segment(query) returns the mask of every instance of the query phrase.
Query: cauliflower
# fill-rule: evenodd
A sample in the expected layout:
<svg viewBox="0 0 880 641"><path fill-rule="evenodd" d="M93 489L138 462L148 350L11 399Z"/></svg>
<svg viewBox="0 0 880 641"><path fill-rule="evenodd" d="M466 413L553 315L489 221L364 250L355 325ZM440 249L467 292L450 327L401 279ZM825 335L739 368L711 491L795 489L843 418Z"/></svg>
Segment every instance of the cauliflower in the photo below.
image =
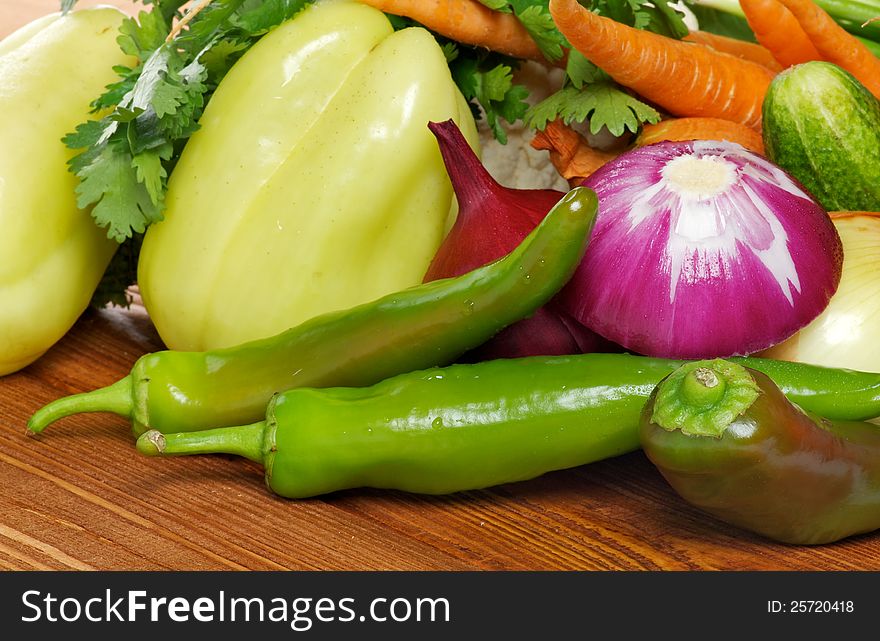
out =
<svg viewBox="0 0 880 641"><path fill-rule="evenodd" d="M525 189L555 189L561 191L568 191L568 184L551 163L548 152L533 149L530 144L534 132L522 126L507 127L508 141L505 146L496 141L489 130L481 128L480 133L482 149L482 161L491 175L501 184L507 187Z"/></svg>

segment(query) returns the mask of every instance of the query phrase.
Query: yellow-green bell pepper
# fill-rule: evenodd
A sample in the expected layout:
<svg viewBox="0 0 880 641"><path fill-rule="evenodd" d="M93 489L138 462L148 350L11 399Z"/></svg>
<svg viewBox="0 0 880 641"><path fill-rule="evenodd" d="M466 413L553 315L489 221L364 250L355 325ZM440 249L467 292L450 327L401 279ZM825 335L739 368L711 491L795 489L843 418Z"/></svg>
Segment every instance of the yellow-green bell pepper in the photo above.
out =
<svg viewBox="0 0 880 641"><path fill-rule="evenodd" d="M33 362L66 333L86 307L117 245L76 204L76 178L67 171L66 163L72 154L60 140L89 116L90 101L116 78L112 66L132 62L118 47L116 39L124 14L115 8L78 10L65 16L54 14L38 19L0 41L0 253L0 375L9 374Z"/></svg>
<svg viewBox="0 0 880 641"><path fill-rule="evenodd" d="M200 130L190 139L169 179L165 220L148 228L139 261L138 282L146 306L165 344L176 350L209 350L274 335L321 313L351 307L419 283L443 237L454 209L454 195L428 122L455 119L475 147L478 139L471 111L452 79L442 50L428 31L416 27L395 32L384 14L368 6L346 1L315 3L264 37L235 64L213 95L200 122Z"/></svg>

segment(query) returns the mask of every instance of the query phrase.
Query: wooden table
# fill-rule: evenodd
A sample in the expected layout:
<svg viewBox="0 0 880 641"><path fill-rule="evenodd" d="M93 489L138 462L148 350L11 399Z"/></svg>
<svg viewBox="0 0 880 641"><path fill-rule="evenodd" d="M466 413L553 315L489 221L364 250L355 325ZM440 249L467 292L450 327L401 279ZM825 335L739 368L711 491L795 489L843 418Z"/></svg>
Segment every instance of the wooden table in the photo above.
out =
<svg viewBox="0 0 880 641"><path fill-rule="evenodd" d="M107 414L78 415L59 422L38 439L25 437L25 423L33 411L54 398L109 384L124 375L139 355L163 347L143 308L88 311L67 336L34 365L0 380L0 567L8 569L504 569L692 570L713 569L880 569L880 533L818 548L779 546L727 526L691 508L678 499L641 453L497 488L436 498L377 491L349 491L318 499L292 502L274 497L264 488L260 468L249 462L222 456L153 460L137 456L126 420ZM55 2L0 0L0 35Z"/></svg>

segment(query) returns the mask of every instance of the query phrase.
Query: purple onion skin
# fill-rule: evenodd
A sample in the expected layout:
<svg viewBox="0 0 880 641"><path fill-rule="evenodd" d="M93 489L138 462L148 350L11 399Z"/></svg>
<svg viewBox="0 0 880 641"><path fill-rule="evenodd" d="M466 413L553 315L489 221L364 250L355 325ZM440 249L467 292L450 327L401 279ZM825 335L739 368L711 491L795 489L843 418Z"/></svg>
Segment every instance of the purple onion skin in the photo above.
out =
<svg viewBox="0 0 880 641"><path fill-rule="evenodd" d="M657 357L698 359L750 354L781 342L814 319L826 307L840 280L843 252L840 237L827 214L795 179L765 159L733 143L713 141L661 142L629 151L603 166L582 183L598 193L600 208L588 251L576 274L556 299L573 317L602 336L634 352ZM687 155L700 158L700 167L720 165L731 184L719 194L682 196L669 165L673 160L684 176ZM684 199L691 203L685 210L680 206Z"/></svg>
<svg viewBox="0 0 880 641"><path fill-rule="evenodd" d="M504 329L487 342L466 354L461 361L474 362L504 358L514 358L530 356L551 356L584 353L607 352L621 352L620 347L603 338L585 327L565 312L550 304L539 309L530 317L524 319Z"/></svg>
<svg viewBox="0 0 880 641"><path fill-rule="evenodd" d="M459 204L458 218L430 264L423 282L460 275L501 258L514 249L541 222L552 207L564 196L564 192L550 190L505 188L493 179L468 144L455 123L451 120L439 123L430 123L429 127L436 137ZM482 346L467 354L462 360L472 361L545 355L560 355L598 351L616 351L620 349L588 329L550 302L531 316L506 328Z"/></svg>

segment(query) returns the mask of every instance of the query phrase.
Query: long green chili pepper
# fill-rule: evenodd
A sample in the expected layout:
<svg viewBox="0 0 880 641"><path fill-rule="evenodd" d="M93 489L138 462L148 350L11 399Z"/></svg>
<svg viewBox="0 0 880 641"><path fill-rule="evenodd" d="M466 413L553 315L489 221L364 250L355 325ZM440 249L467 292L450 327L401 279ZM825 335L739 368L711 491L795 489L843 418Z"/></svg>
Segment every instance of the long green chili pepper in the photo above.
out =
<svg viewBox="0 0 880 641"><path fill-rule="evenodd" d="M727 522L782 542L801 544L822 544L880 528L880 427L855 421L833 421L806 411L791 402L766 374L737 364L718 360L688 363L660 383L645 408L641 421L640 438L644 451L682 498Z"/></svg>
<svg viewBox="0 0 880 641"><path fill-rule="evenodd" d="M264 421L244 426L175 434L148 431L138 439L138 449L148 456L221 452L241 455L265 465L268 488L288 498L302 498L348 488L367 486L437 494L532 478L548 471L578 466L639 448L639 414L656 384L682 363L623 354L590 354L562 357L535 357L456 365L400 375L367 388L293 389L274 397ZM821 407L847 415L880 415L880 374L858 374L752 358L751 364L773 370L790 396L805 406ZM820 385L824 374L832 384L849 382L844 405L827 402L832 389Z"/></svg>
<svg viewBox="0 0 880 641"><path fill-rule="evenodd" d="M59 418L82 412L109 411L130 418L136 435L150 428L190 431L259 420L274 393L297 387L364 386L403 372L449 363L465 352L485 342L504 327L528 315L545 303L567 282L583 256L597 211L597 199L591 190L579 187L566 194L531 234L507 257L461 276L420 285L344 311L322 315L278 335L231 348L205 352L164 351L141 356L127 377L105 388L56 400L34 413L27 426L35 434Z"/></svg>

